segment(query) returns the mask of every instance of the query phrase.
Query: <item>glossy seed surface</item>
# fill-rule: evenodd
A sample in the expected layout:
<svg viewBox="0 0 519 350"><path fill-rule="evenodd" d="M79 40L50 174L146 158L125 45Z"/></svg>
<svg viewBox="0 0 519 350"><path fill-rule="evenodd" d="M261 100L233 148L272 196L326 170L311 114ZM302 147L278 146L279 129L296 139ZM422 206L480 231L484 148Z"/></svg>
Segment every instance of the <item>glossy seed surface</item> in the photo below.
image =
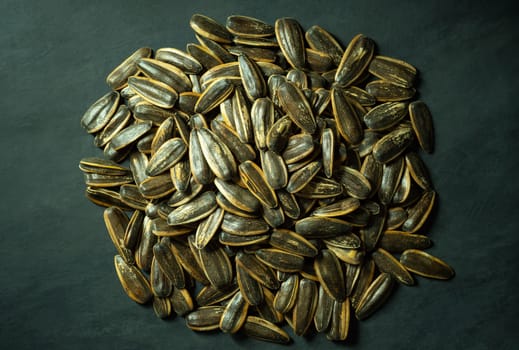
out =
<svg viewBox="0 0 519 350"><path fill-rule="evenodd" d="M258 18L233 14L224 19L195 13L187 21L195 40L182 47L137 48L107 75L108 92L98 92L99 99L88 102L80 122L101 153L78 161L85 182L87 199L102 208L106 230L116 252L114 263L118 279L127 297L140 304L150 304L157 318L183 317L187 327L197 332L226 333L281 344L291 343L287 327L298 337L322 333L329 341L348 342L358 320L363 320L380 310L391 295L396 282L412 287L422 277L443 280L453 279L455 272L447 263L425 251L432 246L432 220L439 193L433 184L442 184L437 178L437 169L429 169L422 152L432 153L435 145L431 109L418 96L417 68L400 58L386 56L366 33L349 36L330 34L324 25L301 23L295 18L285 17L269 22Z"/></svg>

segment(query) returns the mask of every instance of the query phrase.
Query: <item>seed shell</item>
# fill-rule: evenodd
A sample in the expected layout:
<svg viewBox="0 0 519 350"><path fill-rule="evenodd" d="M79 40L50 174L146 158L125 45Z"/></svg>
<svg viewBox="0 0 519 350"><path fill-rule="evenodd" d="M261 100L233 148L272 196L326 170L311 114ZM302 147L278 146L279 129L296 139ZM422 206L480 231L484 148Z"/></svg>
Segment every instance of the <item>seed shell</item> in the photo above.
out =
<svg viewBox="0 0 519 350"><path fill-rule="evenodd" d="M147 303L153 296L149 283L144 275L134 266L128 265L121 256L117 255L114 258L114 262L117 274L120 281L126 294L134 301L141 304Z"/></svg>
<svg viewBox="0 0 519 350"><path fill-rule="evenodd" d="M414 273L425 277L444 280L451 279L455 274L453 269L447 264L441 260L423 251L415 249L408 249L401 254L400 261L405 268Z"/></svg>

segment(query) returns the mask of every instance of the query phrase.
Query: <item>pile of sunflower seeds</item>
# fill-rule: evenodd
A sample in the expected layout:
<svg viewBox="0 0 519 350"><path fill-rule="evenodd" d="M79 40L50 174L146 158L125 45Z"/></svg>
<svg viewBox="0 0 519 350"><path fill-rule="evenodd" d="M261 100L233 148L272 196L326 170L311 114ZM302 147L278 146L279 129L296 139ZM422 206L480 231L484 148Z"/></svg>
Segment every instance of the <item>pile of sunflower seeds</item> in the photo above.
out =
<svg viewBox="0 0 519 350"><path fill-rule="evenodd" d="M272 25L247 16L229 16L225 26L197 13L189 21L199 43L189 43L185 51L174 48L139 48L110 73L106 80L112 90L91 105L80 122L107 158L82 158L79 167L84 172L87 199L105 208L104 219L110 237L116 247L115 270L125 292L135 303L151 303L157 316L164 319L175 313L184 317L190 330L238 332L266 341L288 343L291 339L282 326L285 321L298 336L314 329L333 341L346 340L353 316L362 321L378 310L389 296L396 282L413 286L415 275L438 279L451 279L455 272L443 261L423 251L433 243L419 231L431 213L436 197L427 169L418 152L433 152L434 136L431 115L423 101L413 101L416 69L404 61L375 54L375 41L359 33L345 48L327 31L316 24L305 31L294 18L280 18Z"/></svg>

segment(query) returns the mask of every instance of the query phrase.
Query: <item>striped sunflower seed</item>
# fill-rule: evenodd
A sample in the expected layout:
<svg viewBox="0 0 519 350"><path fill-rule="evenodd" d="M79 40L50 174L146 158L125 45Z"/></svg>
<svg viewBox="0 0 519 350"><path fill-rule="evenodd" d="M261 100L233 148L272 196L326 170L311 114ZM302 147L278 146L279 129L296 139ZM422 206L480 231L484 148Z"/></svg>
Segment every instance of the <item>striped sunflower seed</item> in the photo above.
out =
<svg viewBox="0 0 519 350"><path fill-rule="evenodd" d="M129 77L137 74L138 72L137 61L142 58L150 57L152 53L152 48L143 47L138 49L134 52L119 65L111 71L111 73L107 76L106 81L107 85L111 87L114 90L118 90L124 87L127 83Z"/></svg>
<svg viewBox="0 0 519 350"><path fill-rule="evenodd" d="M300 25L294 18L281 18L275 21L275 34L281 50L284 56L290 65L295 68L301 69L305 67L306 55L305 57L304 40L303 33Z"/></svg>
<svg viewBox="0 0 519 350"><path fill-rule="evenodd" d="M134 301L141 304L144 304L150 300L153 295L148 281L144 275L134 266L128 265L121 256L117 255L114 258L114 262L117 275L126 294Z"/></svg>
<svg viewBox="0 0 519 350"><path fill-rule="evenodd" d="M139 303L151 303L156 316L164 319L174 314L185 317L187 326L196 331L220 330L227 333L240 333L266 341L286 344L291 341L287 333L276 325L286 321L296 335L308 334L311 324L333 342L348 339L351 311L362 321L380 308L391 293L395 280L411 286L414 282L413 274L438 279L452 279L454 270L441 260L424 252L433 242L420 231L431 214L437 196L426 166L415 146L431 153L435 146L431 113L423 101L414 101L416 68L402 60L375 54L375 41L362 34L354 36L345 49L333 35L316 24L305 31L295 18L280 18L272 25L254 17L230 15L224 25L202 14L194 14L189 21L198 42L186 44L186 51L173 48L139 48L110 73L106 80L112 90L89 106L80 121L105 156L83 158L78 165L85 179L87 199L104 208L105 226L118 254L115 258L116 273L128 297Z"/></svg>
<svg viewBox="0 0 519 350"><path fill-rule="evenodd" d="M441 260L421 250L415 249L408 249L402 253L400 260L401 264L408 270L418 275L430 278L446 280L454 277L454 270L447 264Z"/></svg>

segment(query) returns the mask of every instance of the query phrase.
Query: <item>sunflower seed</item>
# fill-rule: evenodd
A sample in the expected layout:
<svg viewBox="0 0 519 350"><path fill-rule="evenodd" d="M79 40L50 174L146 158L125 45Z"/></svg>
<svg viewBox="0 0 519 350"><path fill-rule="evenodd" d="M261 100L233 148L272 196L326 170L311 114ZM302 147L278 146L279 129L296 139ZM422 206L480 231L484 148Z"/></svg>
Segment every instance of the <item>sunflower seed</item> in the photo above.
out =
<svg viewBox="0 0 519 350"><path fill-rule="evenodd" d="M153 247L153 251L154 257L163 272L176 288L185 288L185 279L184 274L182 268L174 254L170 243L168 238L163 238L160 242L156 243Z"/></svg>
<svg viewBox="0 0 519 350"><path fill-rule="evenodd" d="M383 163L387 163L394 159L404 152L413 139L412 129L405 127L400 127L382 137L373 147L373 155L375 159L379 162Z"/></svg>
<svg viewBox="0 0 519 350"><path fill-rule="evenodd" d="M269 24L262 21L258 19L252 17L236 15L232 15L227 18L226 25L227 30L233 34L238 36L245 37L250 37L254 38L259 37L268 37L274 35L274 27Z"/></svg>
<svg viewBox="0 0 519 350"><path fill-rule="evenodd" d="M132 215L126 227L123 239L123 243L125 247L131 250L134 250L138 243L140 239L142 234L144 218L145 216L143 212L139 210L135 210Z"/></svg>
<svg viewBox="0 0 519 350"><path fill-rule="evenodd" d="M276 343L285 344L289 343L291 340L289 336L285 331L274 324L270 322L259 317L253 316L247 316L246 321L242 328L246 335L260 340Z"/></svg>
<svg viewBox="0 0 519 350"><path fill-rule="evenodd" d="M380 271L388 273L401 283L408 285L414 285L414 280L410 274L402 264L394 257L388 252L382 248L378 248L377 250L372 253L372 257L375 263Z"/></svg>
<svg viewBox="0 0 519 350"><path fill-rule="evenodd" d="M146 76L157 81L159 81L171 87L178 93L189 91L191 92L192 84L188 76L180 69L175 66L156 59L146 58L142 58L137 61L137 65L140 71Z"/></svg>
<svg viewBox="0 0 519 350"><path fill-rule="evenodd" d="M306 278L302 278L299 283L297 298L293 311L292 322L295 334L300 336L305 334L313 320L316 308L317 308L318 292L317 284L313 281Z"/></svg>
<svg viewBox="0 0 519 350"><path fill-rule="evenodd" d="M304 68L306 59L305 54L303 33L300 25L294 18L281 18L276 20L275 25L275 34L281 50L285 58L292 67L300 69Z"/></svg>
<svg viewBox="0 0 519 350"><path fill-rule="evenodd" d="M269 243L274 247L283 250L287 252L309 257L315 257L318 253L317 247L300 235L292 231L285 229L276 229L272 231Z"/></svg>
<svg viewBox="0 0 519 350"><path fill-rule="evenodd" d="M186 326L195 331L209 331L214 330L219 328L219 324L221 317L224 312L225 308L222 306L205 306L200 308L186 315Z"/></svg>
<svg viewBox="0 0 519 350"><path fill-rule="evenodd" d="M265 221L270 227L275 228L281 226L285 221L285 215L283 211L282 207L279 206L275 208L270 208L263 206L262 207L262 216Z"/></svg>
<svg viewBox="0 0 519 350"><path fill-rule="evenodd" d="M121 201L121 197L118 192L106 189L100 188L87 187L85 191L85 196L93 203L100 206L105 207L115 206L124 209L130 209L132 208Z"/></svg>
<svg viewBox="0 0 519 350"><path fill-rule="evenodd" d="M150 277L150 281L151 289L154 295L154 296L164 298L168 297L172 293L173 289L173 284L164 273L158 264L155 258L153 258L151 265Z"/></svg>
<svg viewBox="0 0 519 350"><path fill-rule="evenodd" d="M365 69L369 64L373 55L375 44L371 39L361 34L357 34L351 41L345 51L338 66L335 78L336 82L343 86L349 85L363 73Z"/></svg>
<svg viewBox="0 0 519 350"><path fill-rule="evenodd" d="M230 44L232 40L232 36L226 28L211 18L200 14L194 14L191 18L189 23L191 27L197 34L220 43L226 44Z"/></svg>
<svg viewBox="0 0 519 350"><path fill-rule="evenodd" d="M205 47L197 44L189 43L191 44L186 45L186 49L190 56L191 56L203 66L203 69L208 70L224 62L221 59ZM194 90L196 93L201 91Z"/></svg>
<svg viewBox="0 0 519 350"><path fill-rule="evenodd" d="M152 122L142 122L140 123L136 123L129 126L120 131L118 134L113 137L109 144L114 150L120 150L126 147L138 139L145 134L150 130L152 126Z"/></svg>
<svg viewBox="0 0 519 350"><path fill-rule="evenodd" d="M182 289L174 288L173 292L170 298L172 308L179 316L184 316L190 312L194 309L194 304L190 294L187 289Z"/></svg>
<svg viewBox="0 0 519 350"><path fill-rule="evenodd" d="M295 304L299 285L299 278L297 274L291 274L285 281L281 283L279 290L277 292L273 302L274 307L278 312L285 313L292 309Z"/></svg>
<svg viewBox="0 0 519 350"><path fill-rule="evenodd" d="M234 61L234 56L230 54L230 53L226 48L222 46L222 44L215 41L199 35L197 33L196 37L200 44L206 48L215 56L219 58L222 62L227 63Z"/></svg>
<svg viewBox="0 0 519 350"><path fill-rule="evenodd" d="M320 217L307 217L303 219L297 221L295 225L295 231L300 234L306 237L317 238L323 238L332 237L348 233L351 229L351 225L345 221L336 218Z"/></svg>
<svg viewBox="0 0 519 350"><path fill-rule="evenodd" d="M336 236L332 238L324 239L323 242L328 246L332 246L340 248L349 249L356 249L361 247L361 242L360 238L356 235L352 233L348 233L348 234Z"/></svg>
<svg viewBox="0 0 519 350"><path fill-rule="evenodd" d="M360 207L360 201L356 198L346 198L348 199L341 200L325 206L320 207L313 211L311 215L317 216L334 217L346 215L354 211Z"/></svg>
<svg viewBox="0 0 519 350"><path fill-rule="evenodd" d="M406 210L401 207L395 207L389 209L386 223L386 229L390 230L394 230L399 228L407 219L407 214Z"/></svg>
<svg viewBox="0 0 519 350"><path fill-rule="evenodd" d="M203 154L198 135L198 131L195 129L193 129L190 134L189 149L189 159L190 167L192 174L194 180L201 184L208 184L212 182L214 176Z"/></svg>
<svg viewBox="0 0 519 350"><path fill-rule="evenodd" d="M170 86L162 82L150 78L133 76L128 79L128 85L141 97L155 106L168 109L173 107L178 98L178 93Z"/></svg>
<svg viewBox="0 0 519 350"><path fill-rule="evenodd" d="M264 287L264 301L260 305L256 306L256 310L261 317L266 320L275 324L283 322L284 318L283 314L274 308L274 294L268 289Z"/></svg>
<svg viewBox="0 0 519 350"><path fill-rule="evenodd" d="M408 249L401 254L400 261L405 268L410 271L421 276L437 279L445 280L453 278L455 273L451 266L441 260L423 251L415 249Z"/></svg>
<svg viewBox="0 0 519 350"><path fill-rule="evenodd" d="M206 276L210 283L218 289L225 289L230 283L232 281L233 273L232 267L229 259L227 255L221 247L215 244L210 243L202 249L198 250L201 264Z"/></svg>
<svg viewBox="0 0 519 350"><path fill-rule="evenodd" d="M382 237L380 242L380 246L387 251L393 253L401 253L409 249L427 249L432 245L432 241L428 237L423 235L413 234L407 232L399 231L385 231Z"/></svg>
<svg viewBox="0 0 519 350"><path fill-rule="evenodd" d="M334 300L325 290L321 284L319 288L317 305L314 317L314 325L317 331L320 332L327 330L332 316L334 304Z"/></svg>
<svg viewBox="0 0 519 350"><path fill-rule="evenodd" d="M337 124L337 128L341 135L349 144L358 145L362 140L363 136L363 132L358 115L352 104L345 95L341 89L337 88L333 88L331 92L331 100L334 118Z"/></svg>
<svg viewBox="0 0 519 350"><path fill-rule="evenodd" d="M236 261L237 265L243 268L252 278L260 283L266 287L270 289L279 289L279 282L271 268L259 260L255 255L241 252L239 252L236 257Z"/></svg>
<svg viewBox="0 0 519 350"><path fill-rule="evenodd" d="M95 146L100 147L104 146L118 133L127 126L131 119L131 113L129 109L126 105L119 105L116 111L109 121L99 133L95 135L94 142Z"/></svg>
<svg viewBox="0 0 519 350"><path fill-rule="evenodd" d="M151 263L153 259L153 247L157 241L157 236L153 234L151 227L151 221L146 220L143 225L143 229L141 239L135 251L135 262L140 269L148 273L151 269Z"/></svg>
<svg viewBox="0 0 519 350"><path fill-rule="evenodd" d="M407 114L407 104L404 102L386 102L375 107L371 109L368 113L364 115L363 119L366 125L369 128L373 130L384 130L392 127L399 123Z"/></svg>
<svg viewBox="0 0 519 350"><path fill-rule="evenodd" d="M350 319L350 302L348 299L342 302L334 301L333 305L332 314L330 322L330 328L327 334L327 339L334 341L343 341L347 339L349 329Z"/></svg>
<svg viewBox="0 0 519 350"><path fill-rule="evenodd" d="M313 134L316 129L316 124L312 109L308 101L301 90L292 83L287 81L280 85L277 91L280 103L282 107L293 122L306 133Z"/></svg>
<svg viewBox="0 0 519 350"><path fill-rule="evenodd" d="M254 139L256 147L261 150L266 150L267 146L266 137L267 133L274 122L274 105L269 98L259 98L254 101L252 106L250 115L252 124L254 131Z"/></svg>
<svg viewBox="0 0 519 350"><path fill-rule="evenodd" d="M322 156L322 160L323 170L327 178L331 178L333 173L335 153L335 136L331 128L326 128L322 130L321 138Z"/></svg>
<svg viewBox="0 0 519 350"><path fill-rule="evenodd" d="M95 133L99 131L105 127L109 122L112 117L116 111L119 103L120 97L119 93L113 91L106 94L100 98L90 106L84 114L81 119L81 126L86 129L87 133Z"/></svg>
<svg viewBox="0 0 519 350"><path fill-rule="evenodd" d="M299 205L294 195L284 190L277 190L277 194L280 206L287 217L293 219L298 219L301 214L301 210Z"/></svg>
<svg viewBox="0 0 519 350"><path fill-rule="evenodd" d="M383 165L382 177L379 192L378 192L381 202L385 205L389 204L397 188L401 178L404 171L404 160L402 157L398 157L398 158L388 163Z"/></svg>
<svg viewBox="0 0 519 350"><path fill-rule="evenodd" d="M246 143L250 143L253 139L252 122L249 109L248 104L244 96L243 90L239 88L236 88L232 99L233 115L234 125L239 138L241 142Z"/></svg>
<svg viewBox="0 0 519 350"><path fill-rule="evenodd" d="M253 306L261 304L263 301L263 290L260 285L258 281L253 278L238 262L236 266L237 279L240 291L243 297L248 304Z"/></svg>
<svg viewBox="0 0 519 350"><path fill-rule="evenodd" d="M124 245L124 237L125 231L129 221L125 213L120 209L116 207L110 207L106 209L103 214L106 228L111 239L120 256L125 260L125 262L131 265L134 264L133 252Z"/></svg>
<svg viewBox="0 0 519 350"><path fill-rule="evenodd" d="M241 142L237 134L229 127L223 122L214 119L211 123L211 128L212 130L230 150L238 162L241 163L249 160L253 160L257 157L253 147L248 144Z"/></svg>
<svg viewBox="0 0 519 350"><path fill-rule="evenodd" d="M376 104L376 99L364 90L358 87L354 86L346 87L343 91L346 96L353 100L357 101L360 105L365 106L372 106Z"/></svg>
<svg viewBox="0 0 519 350"><path fill-rule="evenodd" d="M352 197L359 199L367 199L371 191L371 187L370 183L366 177L359 171L349 167L343 166L339 168L337 175L341 183L344 187L347 194L348 194Z"/></svg>
<svg viewBox="0 0 519 350"><path fill-rule="evenodd" d="M346 294L349 298L352 294L354 289L355 289L358 279L360 275L361 267L361 265L357 264L357 265L345 263L345 278L346 290Z"/></svg>
<svg viewBox="0 0 519 350"><path fill-rule="evenodd" d="M188 244L185 240L181 240L171 239L171 249L173 250L174 254L185 271L196 280L200 282L205 285L207 285L210 283L206 276L197 259L199 257L194 255L190 248Z"/></svg>
<svg viewBox="0 0 519 350"><path fill-rule="evenodd" d="M111 71L111 73L107 76L106 81L107 85L111 87L114 90L118 90L124 87L127 83L129 77L138 74L138 69L136 63L139 59L143 58L150 57L152 53L152 48L143 47L138 49L134 52L119 65Z"/></svg>
<svg viewBox="0 0 519 350"><path fill-rule="evenodd" d="M238 285L232 283L228 288L221 290L217 289L210 284L203 287L197 295L195 299L196 299L196 304L200 306L208 306L216 304L231 298L238 290ZM262 289L258 287L260 290Z"/></svg>
<svg viewBox="0 0 519 350"><path fill-rule="evenodd" d="M220 320L219 327L223 332L234 333L238 331L245 322L246 320L248 308L248 304L242 295L240 291L238 291L229 302L226 306Z"/></svg>
<svg viewBox="0 0 519 350"><path fill-rule="evenodd" d="M382 102L395 101L403 101L408 100L413 97L416 92L414 88L406 88L395 85L390 82L383 80L378 80L370 82L366 85L366 90L370 95L374 96L377 100Z"/></svg>
<svg viewBox="0 0 519 350"><path fill-rule="evenodd" d="M245 185L254 196L264 205L268 207L272 208L276 207L278 203L276 195L273 189L269 185L262 170L253 162L248 160L239 165L239 169L240 177Z"/></svg>
<svg viewBox="0 0 519 350"><path fill-rule="evenodd" d="M122 257L117 254L114 258L114 263L117 275L126 294L134 301L141 304L147 303L153 296L149 283L145 276L134 266L128 265Z"/></svg>
<svg viewBox="0 0 519 350"><path fill-rule="evenodd" d="M386 80L396 85L406 88L412 87L416 74L416 68L404 61L389 57L383 56L375 56L369 66L369 72L381 79Z"/></svg>
<svg viewBox="0 0 519 350"><path fill-rule="evenodd" d="M222 140L207 128L200 128L197 133L203 155L213 173L220 179L224 180L229 180L237 173L236 168L236 163L232 154L228 147L221 141Z"/></svg>
<svg viewBox="0 0 519 350"><path fill-rule="evenodd" d="M187 151L187 147L185 143L179 138L172 138L163 143L157 150L154 155L150 159L146 170L147 176L156 176L168 170L181 160L181 159Z"/></svg>
<svg viewBox="0 0 519 350"><path fill-rule="evenodd" d="M377 214L371 216L369 223L367 226L360 229L360 234L366 250L369 252L373 250L379 241L385 224L387 215L386 216L385 208Z"/></svg>
<svg viewBox="0 0 519 350"><path fill-rule="evenodd" d="M244 211L252 213L258 210L260 206L260 204L256 197L251 194L248 190L234 183L227 181L223 181L217 178L214 183L219 191L231 204Z"/></svg>
<svg viewBox="0 0 519 350"><path fill-rule="evenodd" d="M193 229L187 226L172 226L168 225L166 220L161 217L157 217L151 221L151 229L154 235L160 237L167 237L184 235L188 233L192 232Z"/></svg>
<svg viewBox="0 0 519 350"><path fill-rule="evenodd" d="M217 208L214 212L207 217L203 222L201 222L197 228L195 238L195 245L197 249L203 249L209 242L218 230L223 219L224 212L221 208Z"/></svg>
<svg viewBox="0 0 519 350"><path fill-rule="evenodd" d="M306 59L308 67L313 71L318 72L326 72L332 67L333 63L333 58L325 52L307 48L305 50Z"/></svg>
<svg viewBox="0 0 519 350"><path fill-rule="evenodd" d="M195 105L194 109L196 113L200 113L204 114L212 110L217 107L233 93L234 87L228 79L217 79L207 87L198 99Z"/></svg>
<svg viewBox="0 0 519 350"><path fill-rule="evenodd" d="M436 196L436 192L432 191L426 191L415 205L408 210L408 216L407 220L403 223L402 228L405 231L413 233L419 230L425 222L429 216L431 212L435 202Z"/></svg>
<svg viewBox="0 0 519 350"><path fill-rule="evenodd" d="M394 283L393 279L389 273L381 273L369 286L365 291L359 301L355 313L357 319L362 320L367 318L383 305L390 295L391 294Z"/></svg>
<svg viewBox="0 0 519 350"><path fill-rule="evenodd" d="M304 259L302 256L295 254L286 252L278 249L272 248L265 248L263 249L258 249L255 253L259 260L271 267L278 270L288 272L297 272L302 270Z"/></svg>
<svg viewBox="0 0 519 350"><path fill-rule="evenodd" d="M327 31L318 25L314 25L306 31L305 36L306 40L311 48L315 50L321 51L329 55L332 59L335 66L337 66L340 64L344 51L342 47L336 39Z"/></svg>
<svg viewBox="0 0 519 350"><path fill-rule="evenodd" d="M431 114L427 106L424 102L420 101L416 101L409 104L409 113L413 129L415 133L421 148L428 153L432 153L434 146L434 132Z"/></svg>
<svg viewBox="0 0 519 350"><path fill-rule="evenodd" d="M203 68L201 64L195 58L183 51L179 50L175 48L161 48L156 51L155 55L155 59L171 64L181 69L184 73L189 74L197 74L201 72Z"/></svg>
<svg viewBox="0 0 519 350"><path fill-rule="evenodd" d="M173 192L175 189L173 184L169 173L163 174L157 176L149 177L142 181L138 188L142 196L149 199L161 198Z"/></svg>
<svg viewBox="0 0 519 350"><path fill-rule="evenodd" d="M233 40L234 44L239 45L255 47L270 48L278 47L279 46L277 40L274 38L254 38L238 36L235 36Z"/></svg>
<svg viewBox="0 0 519 350"><path fill-rule="evenodd" d="M207 191L188 203L182 205L178 207L169 214L167 220L169 225L183 225L201 220L210 215L214 211L216 210L217 206L214 192L210 191Z"/></svg>
<svg viewBox="0 0 519 350"><path fill-rule="evenodd" d="M260 218L247 218L231 214L232 213L225 213L221 225L221 229L226 232L236 235L245 236L257 235L262 234L268 232L270 228L264 220Z"/></svg>
<svg viewBox="0 0 519 350"><path fill-rule="evenodd" d="M138 103L132 111L133 111L136 120L143 122L151 122L156 125L160 125L166 118L174 116L171 112L159 107L145 101Z"/></svg>
<svg viewBox="0 0 519 350"><path fill-rule="evenodd" d="M190 182L191 172L189 161L185 159L176 163L170 170L170 174L173 184L177 191L184 192L188 190Z"/></svg>
<svg viewBox="0 0 519 350"><path fill-rule="evenodd" d="M262 72L257 64L247 56L242 54L238 56L239 70L243 85L248 96L251 101L256 100L254 99L265 97L267 92L267 88L266 83L263 77Z"/></svg>
<svg viewBox="0 0 519 350"><path fill-rule="evenodd" d="M266 180L271 188L275 190L278 190L285 187L288 182L288 174L286 166L284 161L282 157L270 150L265 151L267 152L262 153L261 162L262 160L262 168L266 178Z"/></svg>
<svg viewBox="0 0 519 350"><path fill-rule="evenodd" d="M297 192L303 189L318 173L322 169L322 164L320 161L316 161L310 163L302 168L294 172L291 176L286 187L287 191L291 193Z"/></svg>
<svg viewBox="0 0 519 350"><path fill-rule="evenodd" d="M429 173L423 161L416 152L408 152L405 157L406 164L411 176L416 183L423 189L427 191L432 189L432 183L430 178Z"/></svg>
<svg viewBox="0 0 519 350"><path fill-rule="evenodd" d="M250 235L244 236L246 235L237 235L233 234L223 231L221 231L219 235L219 242L227 247L231 246L236 247L248 246L252 246L268 241L269 237L268 234Z"/></svg>
<svg viewBox="0 0 519 350"><path fill-rule="evenodd" d="M266 144L269 150L278 154L280 154L285 148L287 144L289 136L290 129L292 125L290 118L284 117L277 120L270 128L267 134L266 139Z"/></svg>
<svg viewBox="0 0 519 350"><path fill-rule="evenodd" d="M321 285L330 296L332 296L336 301L343 302L346 297L345 284L343 272L340 262L332 251L325 249L323 249L314 261L314 268L317 274L317 276Z"/></svg>

